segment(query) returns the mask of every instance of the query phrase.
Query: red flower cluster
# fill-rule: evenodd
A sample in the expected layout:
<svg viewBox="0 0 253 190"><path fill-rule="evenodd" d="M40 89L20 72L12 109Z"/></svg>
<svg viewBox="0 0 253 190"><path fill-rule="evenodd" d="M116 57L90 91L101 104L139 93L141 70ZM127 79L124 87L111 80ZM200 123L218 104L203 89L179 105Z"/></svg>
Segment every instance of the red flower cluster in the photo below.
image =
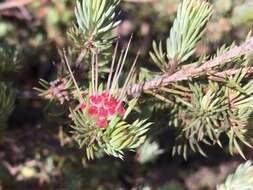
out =
<svg viewBox="0 0 253 190"><path fill-rule="evenodd" d="M97 125L101 128L107 128L108 124L108 122L110 119L111 118L117 114L121 117L123 117L125 113L125 109L123 103L120 103L120 101L112 97L109 93L105 92L102 93L98 95L91 95L89 98L89 104L90 102L88 109L85 102L81 105L81 110L84 111L85 111L86 107L88 110L88 112L92 117L96 119L96 121Z"/></svg>

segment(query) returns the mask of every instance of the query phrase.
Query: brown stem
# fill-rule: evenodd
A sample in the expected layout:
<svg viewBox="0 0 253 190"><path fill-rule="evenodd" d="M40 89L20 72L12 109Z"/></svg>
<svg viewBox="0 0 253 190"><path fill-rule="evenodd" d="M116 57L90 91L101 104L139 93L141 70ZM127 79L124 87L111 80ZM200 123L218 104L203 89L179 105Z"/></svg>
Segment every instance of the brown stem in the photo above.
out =
<svg viewBox="0 0 253 190"><path fill-rule="evenodd" d="M24 6L33 2L35 0L11 0L13 1L8 1L0 3L0 11L1 11L13 8L20 7Z"/></svg>
<svg viewBox="0 0 253 190"><path fill-rule="evenodd" d="M221 65L227 62L232 60L234 58L239 56L246 55L252 50L253 50L253 37L249 38L246 42L239 46L237 46L215 58L208 61L198 67L197 66L196 64L192 64L185 66L183 66L181 70L178 71L171 75L166 74L164 75L159 76L156 78L146 82L131 85L128 90L127 94L132 96L137 95L143 92L150 93L153 89L157 89L168 85L169 84L179 81L186 80L193 77L197 77L204 73L208 74L209 71L213 68L219 65ZM241 67L240 69L232 69L216 73L213 74L215 75L211 75L207 76L211 79L213 79L210 77L216 77L221 79L227 75L233 75L241 71ZM253 72L253 67L248 68L246 67L243 69L247 69L247 73L252 74Z"/></svg>
<svg viewBox="0 0 253 190"><path fill-rule="evenodd" d="M158 88L162 86L165 86L173 82L179 81L186 80L190 78L199 76L201 73L206 72L215 67L223 64L230 61L234 58L240 56L248 54L253 48L253 36L246 41L246 42L239 46L237 46L226 52L213 59L210 60L199 66L195 64L191 64L186 66L183 66L182 69L171 75L166 75L168 74L163 75L149 81L144 82L139 84L133 84L128 90L128 95L132 95L139 94L144 91L146 91Z"/></svg>
<svg viewBox="0 0 253 190"><path fill-rule="evenodd" d="M214 76L218 77L223 78L227 76L234 75L241 71L244 71L246 70L248 74L252 74L253 72L253 67L249 67L249 68L246 67L242 70L242 68L236 69L231 69L221 72L215 73Z"/></svg>

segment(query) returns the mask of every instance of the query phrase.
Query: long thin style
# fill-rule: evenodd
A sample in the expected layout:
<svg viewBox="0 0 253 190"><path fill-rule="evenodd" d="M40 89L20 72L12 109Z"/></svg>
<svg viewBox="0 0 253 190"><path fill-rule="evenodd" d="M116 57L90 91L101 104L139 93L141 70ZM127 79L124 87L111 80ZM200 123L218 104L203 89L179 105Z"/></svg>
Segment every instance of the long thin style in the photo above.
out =
<svg viewBox="0 0 253 190"><path fill-rule="evenodd" d="M134 76L135 70L137 69L134 68L127 83L125 88L123 92L122 93L121 97L119 97L120 102L118 103L121 104L127 95L127 93L126 93L132 81L131 80Z"/></svg>
<svg viewBox="0 0 253 190"><path fill-rule="evenodd" d="M128 81L125 83L127 85L123 88L125 89L122 89L121 93L118 99L119 101L116 107L116 110L118 110L118 109L124 100L127 96L127 93L126 93L131 83L131 79L133 78L135 72L135 68L134 68L131 73L132 74L128 76L130 76Z"/></svg>
<svg viewBox="0 0 253 190"><path fill-rule="evenodd" d="M118 42L117 40L116 46L114 50L113 58L112 63L109 74L109 77L108 77L106 90L109 91L111 83L111 82L113 71L114 66L115 62L118 49L119 40Z"/></svg>
<svg viewBox="0 0 253 190"><path fill-rule="evenodd" d="M132 40L133 35L131 35L131 36L126 49L125 52L122 62L121 62L117 65L120 65L120 68L117 74L116 72L114 78L113 82L112 89L114 89L118 80L119 80L119 77L125 64L127 55L128 55L129 48Z"/></svg>
<svg viewBox="0 0 253 190"><path fill-rule="evenodd" d="M130 71L124 84L121 90L121 92L119 98L121 100L123 99L124 95L126 92L128 88L132 77L134 73L135 67L140 54L139 50L134 61L131 67Z"/></svg>
<svg viewBox="0 0 253 190"><path fill-rule="evenodd" d="M124 95L127 90L127 89L132 78L134 73L136 64L138 59L140 55L140 52L138 52L136 56L132 66L129 73L128 74L127 78L122 88L122 90L120 96L121 98L123 94Z"/></svg>
<svg viewBox="0 0 253 190"><path fill-rule="evenodd" d="M99 60L98 55L98 53L99 55L98 50L96 50L96 54L95 65L95 92L97 95L98 91L98 64Z"/></svg>
<svg viewBox="0 0 253 190"><path fill-rule="evenodd" d="M65 61L66 64L68 69L73 82L78 93L79 99L80 102L84 101L83 96L82 98L81 92L75 79L69 63L66 53L66 51L64 48L63 53Z"/></svg>
<svg viewBox="0 0 253 190"><path fill-rule="evenodd" d="M117 65L115 73L114 72L112 83L110 89L110 95L112 91L113 93L114 89L114 86L116 86L115 82L116 83L117 83L116 78L116 76L119 70L120 66L122 62L124 51L121 51L121 52Z"/></svg>
<svg viewBox="0 0 253 190"><path fill-rule="evenodd" d="M120 69L116 76L116 81L118 81L120 75L125 64L127 55L128 55L129 49L132 39L132 34L131 36L128 43L127 47L125 51L124 57L122 61Z"/></svg>
<svg viewBox="0 0 253 190"><path fill-rule="evenodd" d="M92 68L92 91L94 95L95 93L95 83L94 85L95 81L95 77L94 74L95 70L94 65L94 54L92 54L92 62L91 60Z"/></svg>

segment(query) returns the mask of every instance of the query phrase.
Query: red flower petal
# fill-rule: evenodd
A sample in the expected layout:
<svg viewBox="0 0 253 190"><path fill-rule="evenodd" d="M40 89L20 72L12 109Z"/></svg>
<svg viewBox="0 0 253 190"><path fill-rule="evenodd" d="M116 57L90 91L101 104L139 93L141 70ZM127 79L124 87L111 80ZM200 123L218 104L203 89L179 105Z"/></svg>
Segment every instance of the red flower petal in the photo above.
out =
<svg viewBox="0 0 253 190"><path fill-rule="evenodd" d="M123 106L122 104L118 109L118 112L121 117L123 117L124 116L126 111L124 107Z"/></svg>
<svg viewBox="0 0 253 190"><path fill-rule="evenodd" d="M86 107L87 107L85 102L83 102L80 107L81 110L84 111L85 111Z"/></svg>
<svg viewBox="0 0 253 190"><path fill-rule="evenodd" d="M116 108L117 104L117 102L114 98L110 97L112 98L106 100L104 103L104 107L107 109Z"/></svg>
<svg viewBox="0 0 253 190"><path fill-rule="evenodd" d="M107 99L108 99L109 95L109 93L107 92L103 92L101 95L104 100Z"/></svg>
<svg viewBox="0 0 253 190"><path fill-rule="evenodd" d="M105 108L101 107L103 108L100 108L98 113L99 117L107 118L106 117L108 116L108 112Z"/></svg>
<svg viewBox="0 0 253 190"><path fill-rule="evenodd" d="M98 112L98 108L95 106L91 106L89 109L89 114L92 116L97 116Z"/></svg>
<svg viewBox="0 0 253 190"><path fill-rule="evenodd" d="M108 111L108 115L111 116L115 115L116 111L116 109L114 108L109 108Z"/></svg>
<svg viewBox="0 0 253 190"><path fill-rule="evenodd" d="M93 105L97 106L101 104L103 100L101 95L93 95L91 96L90 97L90 101L91 105Z"/></svg>
<svg viewBox="0 0 253 190"><path fill-rule="evenodd" d="M105 129L103 128L107 128L108 124L108 121L106 119L102 118L103 119L99 118L96 123L98 126L99 127Z"/></svg>

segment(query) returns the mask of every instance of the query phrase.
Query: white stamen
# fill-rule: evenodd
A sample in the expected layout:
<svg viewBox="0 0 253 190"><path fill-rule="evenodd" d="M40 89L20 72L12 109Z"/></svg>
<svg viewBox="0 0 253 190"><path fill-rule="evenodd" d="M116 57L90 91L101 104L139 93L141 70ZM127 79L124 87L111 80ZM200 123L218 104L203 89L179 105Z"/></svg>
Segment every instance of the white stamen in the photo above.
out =
<svg viewBox="0 0 253 190"><path fill-rule="evenodd" d="M78 93L79 99L80 102L84 102L84 100L81 94L81 92L75 79L69 63L68 59L66 55L66 51L67 50L63 49L63 53L65 61L66 64L69 71L71 77Z"/></svg>
<svg viewBox="0 0 253 190"><path fill-rule="evenodd" d="M96 95L98 92L98 61L99 63L98 58L98 49L96 52L95 68L95 89L96 93L95 91Z"/></svg>
<svg viewBox="0 0 253 190"><path fill-rule="evenodd" d="M111 89L112 92L116 86L117 82L119 79L119 77L125 64L126 58L128 54L129 49L132 39L133 35L131 35L131 36L126 49L125 52L124 57L122 61L123 62L118 62L118 67L120 64L120 68L119 71L115 73L113 83Z"/></svg>
<svg viewBox="0 0 253 190"><path fill-rule="evenodd" d="M94 74L95 72L94 59L94 54L92 54L92 59L91 63L92 65L92 91L94 95L95 93L95 78Z"/></svg>
<svg viewBox="0 0 253 190"><path fill-rule="evenodd" d="M137 62L138 58L140 54L140 51L138 51L137 55L131 67L130 71L124 84L121 90L121 92L119 98L120 101L118 105L117 104L117 108L121 103L122 102L124 97L125 97L126 92L130 84L132 78L134 74L135 68L135 66Z"/></svg>
<svg viewBox="0 0 253 190"><path fill-rule="evenodd" d="M112 64L110 69L109 76L107 82L107 86L106 90L109 91L111 82L112 74L113 74L113 70L116 58L118 47L119 41L117 41L113 56Z"/></svg>

